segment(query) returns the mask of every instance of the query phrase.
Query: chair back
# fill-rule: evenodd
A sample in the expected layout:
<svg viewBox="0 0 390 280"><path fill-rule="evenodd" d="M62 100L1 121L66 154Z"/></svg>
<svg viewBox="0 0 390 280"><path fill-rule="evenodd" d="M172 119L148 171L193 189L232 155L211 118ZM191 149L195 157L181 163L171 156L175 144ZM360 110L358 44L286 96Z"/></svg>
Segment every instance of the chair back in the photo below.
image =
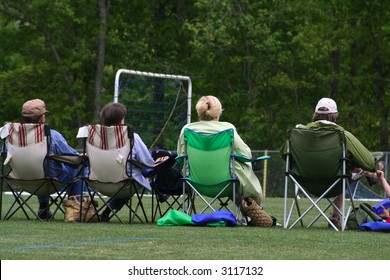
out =
<svg viewBox="0 0 390 280"><path fill-rule="evenodd" d="M95 189L101 193L109 197L114 196L118 198L129 198L133 196L139 186L136 181L132 179L131 173L132 165L130 165L130 173L127 172L128 159L131 155L134 141L132 127L123 125L111 126L107 126L97 124L87 126L87 135L85 143L85 147L89 162L89 171L88 180L92 182ZM86 128L80 128L78 138L84 133L80 131Z"/></svg>
<svg viewBox="0 0 390 280"><path fill-rule="evenodd" d="M48 155L49 135L45 135L45 131L50 132L48 125L43 123L8 123L6 128L8 131L8 135L5 139L5 143L7 148L7 157L4 164L10 164L11 170L9 177L15 179L30 180L41 179L45 177L45 171L44 167L45 157Z"/></svg>
<svg viewBox="0 0 390 280"><path fill-rule="evenodd" d="M196 187L200 193L210 197L216 196L222 188L226 186L234 177L233 164L233 153L234 133L233 129L228 129L215 134L204 134L196 132L187 128L184 131L184 140L186 144L186 148L187 164L188 168L186 176ZM221 195L221 197L231 196L232 188L227 188Z"/></svg>
<svg viewBox="0 0 390 280"><path fill-rule="evenodd" d="M343 131L326 129L315 129L296 128L288 130L289 158L289 164L287 172L291 173L303 187L313 194L319 196L336 180L342 176L343 172L343 166L345 158L343 154L345 140ZM327 197L331 197L337 195L341 192L342 182L340 182L335 189L328 193Z"/></svg>
<svg viewBox="0 0 390 280"><path fill-rule="evenodd" d="M116 183L128 178L129 177L126 171L127 160L131 151L130 139L128 136L128 127L119 125L117 126L105 126L96 124L88 126L88 137L86 143L86 149L89 160L90 167L89 179L104 182L111 182Z"/></svg>
<svg viewBox="0 0 390 280"><path fill-rule="evenodd" d="M4 139L7 150L7 156L4 161L4 165L9 165L10 169L9 174L3 174L3 179L11 185L14 190L22 190L33 195L41 195L60 194L60 189L65 187L59 181L54 178L50 178L49 174L48 153L50 145L50 128L48 124L42 123L8 123L2 128L1 137Z"/></svg>

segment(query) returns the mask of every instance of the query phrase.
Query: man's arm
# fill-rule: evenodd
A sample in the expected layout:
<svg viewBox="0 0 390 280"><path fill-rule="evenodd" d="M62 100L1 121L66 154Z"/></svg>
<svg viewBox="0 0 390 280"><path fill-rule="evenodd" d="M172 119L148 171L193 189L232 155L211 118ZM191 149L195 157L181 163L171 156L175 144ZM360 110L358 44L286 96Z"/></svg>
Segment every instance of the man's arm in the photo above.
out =
<svg viewBox="0 0 390 280"><path fill-rule="evenodd" d="M351 164L353 168L355 167L359 167L366 171L375 171L375 160L371 152L353 135L350 132L346 131L345 132L346 141L347 157L351 160Z"/></svg>
<svg viewBox="0 0 390 280"><path fill-rule="evenodd" d="M78 155L78 152L68 144L64 137L58 132L54 130L51 130L51 144L49 154L65 155L70 154Z"/></svg>

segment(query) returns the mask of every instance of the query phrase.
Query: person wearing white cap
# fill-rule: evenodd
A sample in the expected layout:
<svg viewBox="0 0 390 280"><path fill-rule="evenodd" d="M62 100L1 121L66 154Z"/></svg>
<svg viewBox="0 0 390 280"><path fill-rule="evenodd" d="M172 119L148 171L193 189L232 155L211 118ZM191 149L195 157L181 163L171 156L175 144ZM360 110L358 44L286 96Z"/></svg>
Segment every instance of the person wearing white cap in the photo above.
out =
<svg viewBox="0 0 390 280"><path fill-rule="evenodd" d="M22 115L24 123L42 123L46 122L46 114L47 112L44 100L39 99L32 99L34 100L29 100L22 105ZM61 182L66 184L72 180L78 175L78 171L76 168L72 168L62 163L51 160L49 162L51 172L50 176L55 177ZM68 144L64 137L60 133L52 129L50 130L51 136L49 154L78 154L78 152ZM38 196L39 206L38 214L41 219L50 221L52 214L49 209L49 196ZM80 195L82 190L81 181L78 181L70 187L68 191L68 196L75 195Z"/></svg>
<svg viewBox="0 0 390 280"><path fill-rule="evenodd" d="M339 114L336 102L330 98L321 98L316 105L312 118L312 122L305 125L300 124L295 127L298 127L311 129L324 128L331 128L343 131L346 139L346 155L350 163L349 169L350 167L351 172L370 171L366 173L368 177L372 175L376 168L375 163L375 158L371 152L351 133L347 131L336 123ZM334 208L330 217L330 219L336 227L341 228L340 219L339 215L336 209ZM337 207L341 208L342 201L342 197L339 195L335 201ZM284 143L280 150L282 155L286 149L286 143ZM381 157L383 153L376 153L376 156Z"/></svg>

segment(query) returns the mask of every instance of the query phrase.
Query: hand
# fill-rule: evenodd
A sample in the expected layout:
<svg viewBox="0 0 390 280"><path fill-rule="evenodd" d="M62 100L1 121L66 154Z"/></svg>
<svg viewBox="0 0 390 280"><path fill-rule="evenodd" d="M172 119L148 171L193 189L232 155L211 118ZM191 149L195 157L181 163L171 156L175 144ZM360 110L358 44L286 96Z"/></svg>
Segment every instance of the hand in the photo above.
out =
<svg viewBox="0 0 390 280"><path fill-rule="evenodd" d="M380 170L378 170L377 169L376 174L378 178L379 179L383 179L384 177L384 172Z"/></svg>
<svg viewBox="0 0 390 280"><path fill-rule="evenodd" d="M383 205L382 207L381 205L382 209L383 212L380 214L379 215L381 218L386 219L390 218L389 210L388 212Z"/></svg>
<svg viewBox="0 0 390 280"><path fill-rule="evenodd" d="M377 173L373 172L364 171L363 173L365 177L374 177L377 175L375 174Z"/></svg>
<svg viewBox="0 0 390 280"><path fill-rule="evenodd" d="M165 161L169 159L169 156L162 156L164 157L160 157L155 160L155 163L161 162Z"/></svg>

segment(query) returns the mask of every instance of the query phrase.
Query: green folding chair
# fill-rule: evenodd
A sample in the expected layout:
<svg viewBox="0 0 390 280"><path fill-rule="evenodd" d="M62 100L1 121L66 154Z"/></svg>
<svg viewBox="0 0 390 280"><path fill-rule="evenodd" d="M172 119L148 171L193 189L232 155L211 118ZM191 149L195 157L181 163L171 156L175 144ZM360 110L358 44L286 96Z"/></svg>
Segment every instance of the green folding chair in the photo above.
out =
<svg viewBox="0 0 390 280"><path fill-rule="evenodd" d="M234 167L234 161L238 160L242 162L253 162L270 158L269 156L265 156L253 159L245 158L234 153L234 133L233 129L229 129L213 134L202 134L187 128L184 131L185 151L185 155L177 158L178 162L183 165L183 207L184 205L184 199L187 193L191 194L191 207L187 208L187 213L196 212L195 203L195 198L199 196L204 206L199 213L203 213L207 211L213 211L224 209L230 210L238 218L241 199L237 193L238 179L235 174Z"/></svg>
<svg viewBox="0 0 390 280"><path fill-rule="evenodd" d="M324 129L317 129L293 128L288 131L287 142L285 177L284 216L284 228L293 228L299 221L303 227L303 219L310 211L316 209L318 215L309 223L307 227L311 227L320 217L324 217L327 222L337 231L338 230L330 221L325 212L332 206L336 207L338 212L341 217L341 230L345 230L346 222L351 210L354 209L353 198L355 194L351 192L347 172L347 163L345 143L345 137L343 131ZM310 206L302 213L298 202L305 199L310 202ZM342 205L341 209L337 208L334 202L335 197L342 194ZM297 219L291 219L295 208L298 214ZM349 192L349 206L346 198L346 192ZM292 199L288 197L292 195ZM324 205L322 201L326 202Z"/></svg>

